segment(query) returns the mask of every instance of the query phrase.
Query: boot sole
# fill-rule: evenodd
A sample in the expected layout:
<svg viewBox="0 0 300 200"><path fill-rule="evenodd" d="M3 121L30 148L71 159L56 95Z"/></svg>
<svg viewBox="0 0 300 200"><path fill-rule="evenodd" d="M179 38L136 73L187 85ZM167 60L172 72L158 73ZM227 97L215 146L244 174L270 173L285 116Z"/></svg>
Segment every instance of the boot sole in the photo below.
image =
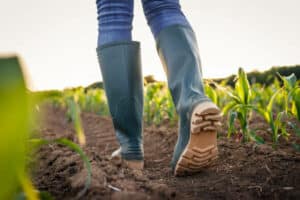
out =
<svg viewBox="0 0 300 200"><path fill-rule="evenodd" d="M196 106L192 114L191 121L191 125L190 138L188 143L180 157L176 165L174 172L175 176L182 176L191 174L196 173L200 171L204 168L210 165L213 161L217 159L218 155L217 140L217 128L222 125L220 121L222 117L219 108L214 104L210 102L205 102Z"/></svg>

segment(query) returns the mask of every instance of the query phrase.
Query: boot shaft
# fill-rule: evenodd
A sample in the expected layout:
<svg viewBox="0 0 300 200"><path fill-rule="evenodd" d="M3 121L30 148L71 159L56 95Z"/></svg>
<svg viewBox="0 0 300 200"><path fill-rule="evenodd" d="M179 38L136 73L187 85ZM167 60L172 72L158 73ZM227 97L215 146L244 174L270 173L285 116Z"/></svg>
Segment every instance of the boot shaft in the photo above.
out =
<svg viewBox="0 0 300 200"><path fill-rule="evenodd" d="M116 134L116 135L121 147L121 154L124 159L131 160L143 160L142 133L143 101L143 83L141 67L140 52L140 44L137 42L118 42L100 46L97 50L104 86Z"/></svg>

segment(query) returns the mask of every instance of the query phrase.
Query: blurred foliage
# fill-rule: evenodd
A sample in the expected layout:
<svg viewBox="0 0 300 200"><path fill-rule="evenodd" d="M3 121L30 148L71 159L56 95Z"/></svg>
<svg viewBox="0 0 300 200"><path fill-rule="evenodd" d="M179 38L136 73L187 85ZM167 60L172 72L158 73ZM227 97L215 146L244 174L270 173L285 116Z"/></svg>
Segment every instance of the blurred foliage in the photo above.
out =
<svg viewBox="0 0 300 200"><path fill-rule="evenodd" d="M37 102L45 101L56 102L61 102L61 100L66 94L60 91L51 91L32 93L27 90L20 60L17 56L0 58L0 147L0 199L36 200L40 199L47 200L53 199L48 192L39 191L35 189L30 177L29 168L34 160L32 156L34 152L33 151L37 145L55 143L66 146L79 154L84 162L88 172L85 187L78 194L77 198L81 198L90 186L91 178L91 169L90 162L80 146L65 138L61 138L51 141L39 138L38 135L32 135L33 131L34 114L38 107ZM74 122L75 129L78 135L79 142L84 145L85 139L80 118L80 111L77 103L78 95L73 99L68 96L66 97L71 117Z"/></svg>
<svg viewBox="0 0 300 200"><path fill-rule="evenodd" d="M0 127L0 176L1 174L0 183L0 199L13 199L15 194L22 190L27 194L27 198L33 200L38 199L38 194L34 188L28 175L26 167L26 156L30 153L28 143L30 137L31 111L30 107L31 103L27 91L25 82L21 68L20 60L17 57L14 56L0 59Z"/></svg>
<svg viewBox="0 0 300 200"><path fill-rule="evenodd" d="M157 125L161 123L162 121L167 120L173 124L177 121L176 109L173 103L171 95L166 84L162 82L154 82L156 83L151 83L146 85L145 88L145 93L144 112L144 116L145 120L148 124L152 124L152 123Z"/></svg>

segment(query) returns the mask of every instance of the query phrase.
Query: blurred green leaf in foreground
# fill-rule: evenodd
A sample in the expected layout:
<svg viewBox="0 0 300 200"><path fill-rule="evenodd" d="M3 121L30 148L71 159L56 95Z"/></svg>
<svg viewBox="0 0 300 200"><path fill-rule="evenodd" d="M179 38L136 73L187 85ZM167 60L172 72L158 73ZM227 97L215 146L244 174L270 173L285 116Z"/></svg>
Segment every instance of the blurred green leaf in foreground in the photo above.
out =
<svg viewBox="0 0 300 200"><path fill-rule="evenodd" d="M30 179L27 174L26 169L26 156L28 153L28 142L30 130L29 131L30 115L29 100L20 61L17 56L8 56L6 57L0 57L0 178L0 199L13 199L14 196L18 191L23 190L27 195L27 199L38 199L38 194L34 189Z"/></svg>

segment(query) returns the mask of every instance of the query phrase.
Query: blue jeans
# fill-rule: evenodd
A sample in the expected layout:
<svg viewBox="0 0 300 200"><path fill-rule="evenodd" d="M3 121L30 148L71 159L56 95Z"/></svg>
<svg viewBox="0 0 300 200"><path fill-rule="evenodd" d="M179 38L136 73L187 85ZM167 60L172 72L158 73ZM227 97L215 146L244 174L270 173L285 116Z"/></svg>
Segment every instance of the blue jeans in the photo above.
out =
<svg viewBox="0 0 300 200"><path fill-rule="evenodd" d="M96 0L98 16L98 23L99 27L98 36L98 46L112 42L119 41L132 41L131 29L132 31L133 9L133 0ZM147 22L150 27L154 37L156 37L161 30L166 27L173 25L178 25L191 26L182 12L180 5L179 0L142 0L143 8L145 16L146 16Z"/></svg>

